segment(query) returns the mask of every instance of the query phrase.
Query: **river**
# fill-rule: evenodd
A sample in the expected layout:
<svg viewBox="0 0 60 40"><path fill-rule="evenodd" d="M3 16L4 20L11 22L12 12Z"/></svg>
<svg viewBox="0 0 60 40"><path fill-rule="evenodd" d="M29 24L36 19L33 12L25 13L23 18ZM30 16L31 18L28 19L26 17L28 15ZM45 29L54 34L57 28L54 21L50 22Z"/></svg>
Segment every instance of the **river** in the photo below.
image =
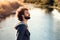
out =
<svg viewBox="0 0 60 40"><path fill-rule="evenodd" d="M53 14L50 14L46 13L44 9L43 9L32 7L33 8L29 10L29 11L31 15L31 19L29 21L28 19L29 30L31 34L30 39L31 40L60 40L60 20L59 16L60 16L59 12L55 9L54 10L52 13ZM18 24L19 21L18 20L16 16L14 15L12 15L8 17L4 20L0 22L0 40L16 40L16 31L14 27ZM31 5L30 4L30 6L31 6ZM57 14L56 15L56 13L57 13ZM59 14L59 15L58 16L58 14Z"/></svg>

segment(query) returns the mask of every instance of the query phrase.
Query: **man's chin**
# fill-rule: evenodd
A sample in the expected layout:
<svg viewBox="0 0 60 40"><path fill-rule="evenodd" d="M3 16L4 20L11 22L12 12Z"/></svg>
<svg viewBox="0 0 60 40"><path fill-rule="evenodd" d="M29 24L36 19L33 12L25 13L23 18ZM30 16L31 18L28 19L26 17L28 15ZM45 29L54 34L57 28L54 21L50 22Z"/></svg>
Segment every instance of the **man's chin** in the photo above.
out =
<svg viewBox="0 0 60 40"><path fill-rule="evenodd" d="M27 18L30 19L30 18L31 17Z"/></svg>
<svg viewBox="0 0 60 40"><path fill-rule="evenodd" d="M29 17L28 18L24 18L28 20L31 18Z"/></svg>

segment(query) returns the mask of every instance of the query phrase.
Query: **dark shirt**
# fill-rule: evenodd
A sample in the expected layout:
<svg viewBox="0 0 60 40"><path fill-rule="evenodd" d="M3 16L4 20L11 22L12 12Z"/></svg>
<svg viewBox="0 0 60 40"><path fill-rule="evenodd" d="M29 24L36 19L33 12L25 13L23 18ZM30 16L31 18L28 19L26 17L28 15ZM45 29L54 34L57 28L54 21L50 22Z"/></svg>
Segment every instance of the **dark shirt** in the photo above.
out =
<svg viewBox="0 0 60 40"><path fill-rule="evenodd" d="M28 30L26 25L24 24L20 24L15 27L15 28L17 31L18 36L17 34L17 40L30 40L30 32Z"/></svg>

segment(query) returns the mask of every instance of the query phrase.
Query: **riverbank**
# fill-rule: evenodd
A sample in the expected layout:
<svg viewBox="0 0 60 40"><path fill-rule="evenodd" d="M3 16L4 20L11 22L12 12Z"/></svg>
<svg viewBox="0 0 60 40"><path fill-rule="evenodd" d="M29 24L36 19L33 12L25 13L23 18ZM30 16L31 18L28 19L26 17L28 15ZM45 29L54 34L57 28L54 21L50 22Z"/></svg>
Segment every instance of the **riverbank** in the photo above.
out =
<svg viewBox="0 0 60 40"><path fill-rule="evenodd" d="M46 1L42 0L27 0L24 2L29 3L36 4L36 7L44 9L45 8L46 10L48 6L49 7L55 9L57 9L60 13L60 1L58 0L44 0ZM48 10L49 10L49 9L48 8Z"/></svg>

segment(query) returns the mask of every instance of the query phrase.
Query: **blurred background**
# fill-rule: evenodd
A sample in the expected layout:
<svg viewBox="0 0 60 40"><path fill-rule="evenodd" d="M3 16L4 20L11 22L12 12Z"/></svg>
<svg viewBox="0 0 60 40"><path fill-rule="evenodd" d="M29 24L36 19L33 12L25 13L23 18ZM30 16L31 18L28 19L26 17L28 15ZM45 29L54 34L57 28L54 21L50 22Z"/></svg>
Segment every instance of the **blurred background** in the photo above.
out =
<svg viewBox="0 0 60 40"><path fill-rule="evenodd" d="M60 40L60 0L0 0L0 40L16 40L17 36L16 38L16 31L14 27L19 23L19 21L16 16L16 12L17 8L22 7L20 6L24 6L28 8L31 15L31 18L28 22L29 28L30 34L31 32L30 40Z"/></svg>

